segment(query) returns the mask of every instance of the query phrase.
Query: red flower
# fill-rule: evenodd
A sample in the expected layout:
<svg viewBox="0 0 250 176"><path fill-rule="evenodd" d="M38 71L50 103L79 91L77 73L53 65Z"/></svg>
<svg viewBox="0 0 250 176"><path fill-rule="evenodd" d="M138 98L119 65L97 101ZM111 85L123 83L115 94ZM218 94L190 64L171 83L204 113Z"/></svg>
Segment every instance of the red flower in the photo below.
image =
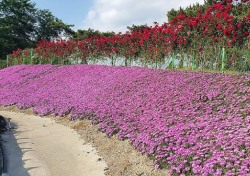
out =
<svg viewBox="0 0 250 176"><path fill-rule="evenodd" d="M242 27L242 23L238 23L237 26L237 28L241 28Z"/></svg>
<svg viewBox="0 0 250 176"><path fill-rule="evenodd" d="M224 27L220 24L218 24L216 28L216 29L220 30Z"/></svg>
<svg viewBox="0 0 250 176"><path fill-rule="evenodd" d="M233 39L232 37L232 42L235 42L236 41L236 37L234 37Z"/></svg>
<svg viewBox="0 0 250 176"><path fill-rule="evenodd" d="M233 46L232 45L230 42L226 42L226 43L228 46L229 47Z"/></svg>
<svg viewBox="0 0 250 176"><path fill-rule="evenodd" d="M203 51L202 50L202 47L200 45L198 48L199 52Z"/></svg>
<svg viewBox="0 0 250 176"><path fill-rule="evenodd" d="M222 13L218 12L217 11L216 16L218 19L221 18L221 14Z"/></svg>

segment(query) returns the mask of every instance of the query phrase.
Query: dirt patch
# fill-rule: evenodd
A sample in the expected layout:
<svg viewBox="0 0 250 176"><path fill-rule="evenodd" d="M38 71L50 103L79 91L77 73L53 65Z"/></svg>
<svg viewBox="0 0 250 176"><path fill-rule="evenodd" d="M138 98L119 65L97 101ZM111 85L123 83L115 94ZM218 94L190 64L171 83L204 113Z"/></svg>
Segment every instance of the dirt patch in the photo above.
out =
<svg viewBox="0 0 250 176"><path fill-rule="evenodd" d="M167 176L170 174L165 170L158 170L160 169L155 170L153 165L153 161L146 156L141 154L139 151L135 150L131 144L129 144L128 140L120 141L116 135L109 137L103 133L98 130L98 126L92 124L90 120L84 119L79 120L75 121L70 121L68 117L55 117L50 115L51 116L46 116L52 118L57 122L64 125L68 126L76 130L79 135L87 142L92 144L97 150L98 155L104 159L108 166L105 170L106 170L105 175L110 176ZM19 112L29 114L33 114L31 109L21 110L14 106L9 106L7 107L0 107L0 110Z"/></svg>

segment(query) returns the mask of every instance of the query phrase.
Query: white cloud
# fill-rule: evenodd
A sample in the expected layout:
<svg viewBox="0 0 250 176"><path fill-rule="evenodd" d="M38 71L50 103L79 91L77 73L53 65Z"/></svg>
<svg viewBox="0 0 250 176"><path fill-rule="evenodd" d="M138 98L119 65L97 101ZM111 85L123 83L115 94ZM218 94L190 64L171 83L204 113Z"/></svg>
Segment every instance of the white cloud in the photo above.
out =
<svg viewBox="0 0 250 176"><path fill-rule="evenodd" d="M167 16L166 18L167 11L171 10L172 8L177 9L181 6L181 7L185 7L189 5L197 2L201 4L205 1L203 0L153 0L155 1L149 0L94 0L93 6L89 9L87 17L84 20L83 25L80 29L86 29L90 28L95 29L101 31L105 31L124 32L127 30L127 26L132 26L132 24L138 25L142 25L147 23L148 25L152 25L154 21L155 21L161 24L167 21Z"/></svg>

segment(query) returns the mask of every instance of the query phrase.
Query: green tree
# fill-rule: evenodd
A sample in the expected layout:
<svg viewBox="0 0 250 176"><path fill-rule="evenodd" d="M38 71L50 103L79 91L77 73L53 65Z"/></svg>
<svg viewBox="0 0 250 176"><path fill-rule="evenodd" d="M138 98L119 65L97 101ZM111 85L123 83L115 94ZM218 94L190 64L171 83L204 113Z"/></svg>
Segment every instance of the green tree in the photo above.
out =
<svg viewBox="0 0 250 176"><path fill-rule="evenodd" d="M105 37L110 37L115 35L115 32L101 32L101 35Z"/></svg>
<svg viewBox="0 0 250 176"><path fill-rule="evenodd" d="M224 5L227 4L225 0L205 0L203 5L201 5L198 3L191 5L188 7L184 9L180 8L179 10L171 9L171 10L167 12L167 17L169 22L181 13L183 13L187 15L188 16L197 16L197 12L203 13L214 4L218 2L223 2ZM234 8L233 8L231 12L232 14L233 15L240 19L249 14L250 10L250 3L246 2L245 4L243 1L237 0L233 0L232 4Z"/></svg>
<svg viewBox="0 0 250 176"><path fill-rule="evenodd" d="M218 0L206 0L205 3L206 4L210 5L214 4L218 2Z"/></svg>
<svg viewBox="0 0 250 176"><path fill-rule="evenodd" d="M35 4L30 2L29 0L1 0L0 3L0 32L1 30L0 39L1 43L0 48L0 58L2 58L7 54L19 47L20 48L30 47L34 45L34 42L31 40L34 36L35 27L34 24L36 22L35 15L36 10L35 8Z"/></svg>
<svg viewBox="0 0 250 176"><path fill-rule="evenodd" d="M49 10L38 10L36 14L37 18L36 35L36 39L37 41L42 40L52 40L52 39L62 35L63 36L70 36L76 33L69 27L72 27L74 25L68 25L62 22L61 20L54 16L52 14Z"/></svg>
<svg viewBox="0 0 250 176"><path fill-rule="evenodd" d="M87 30L78 29L73 36L73 39L78 39L83 40L89 37L97 36L101 36L108 37L113 36L116 34L113 32L100 32L99 30L95 30L90 28Z"/></svg>
<svg viewBox="0 0 250 176"><path fill-rule="evenodd" d="M74 34L74 31L69 28L73 25L68 25L64 23L59 19L53 16L51 12L47 10L39 10L35 8L35 3L33 3L29 0L0 0L0 58L5 59L6 55L11 53L18 48L25 49L23 48L33 47L37 41L45 39L50 40L56 37L61 36L69 36Z"/></svg>
<svg viewBox="0 0 250 176"><path fill-rule="evenodd" d="M132 32L139 31L145 29L146 29L150 28L146 25L148 24L141 25L137 25L133 24L130 28L130 26L127 26L127 29L130 31L128 32L134 33Z"/></svg>
<svg viewBox="0 0 250 176"><path fill-rule="evenodd" d="M74 36L73 37L73 38L82 39L89 38L87 37L99 36L101 35L100 31L89 28L90 29L86 30L78 29Z"/></svg>
<svg viewBox="0 0 250 176"><path fill-rule="evenodd" d="M178 15L178 13L175 9L171 9L167 14L167 18L169 22L176 16Z"/></svg>

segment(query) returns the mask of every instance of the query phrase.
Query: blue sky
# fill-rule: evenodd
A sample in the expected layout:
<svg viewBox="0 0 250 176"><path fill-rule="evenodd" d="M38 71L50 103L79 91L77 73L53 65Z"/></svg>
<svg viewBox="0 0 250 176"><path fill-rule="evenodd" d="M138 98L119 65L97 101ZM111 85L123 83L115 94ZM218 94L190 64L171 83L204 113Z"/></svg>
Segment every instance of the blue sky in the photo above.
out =
<svg viewBox="0 0 250 176"><path fill-rule="evenodd" d="M36 3L36 8L41 9L49 9L52 13L52 14L60 19L65 23L69 24L73 24L76 26L73 28L79 28L83 23L83 21L86 17L88 12L89 6L90 8L93 2L90 0L32 0L30 1Z"/></svg>
<svg viewBox="0 0 250 176"><path fill-rule="evenodd" d="M76 25L72 28L75 30L80 29L86 29L90 28L103 31L125 32L128 26L132 26L132 24L139 25L145 24L152 25L155 21L161 24L167 21L166 13L173 8L177 10L180 6L185 7L191 4L198 3L202 4L205 0L135 0L70 0L31 0L31 2L35 2L38 9L49 9L53 14L55 16L62 20L64 23Z"/></svg>

